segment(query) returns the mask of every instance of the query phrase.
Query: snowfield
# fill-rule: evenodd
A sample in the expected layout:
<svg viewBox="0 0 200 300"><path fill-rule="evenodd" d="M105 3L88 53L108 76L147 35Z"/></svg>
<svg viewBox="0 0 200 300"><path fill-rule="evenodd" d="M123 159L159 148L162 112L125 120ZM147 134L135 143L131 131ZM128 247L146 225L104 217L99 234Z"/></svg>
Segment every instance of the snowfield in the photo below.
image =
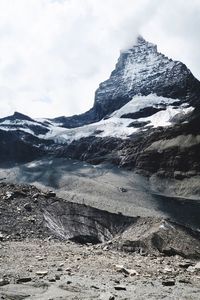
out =
<svg viewBox="0 0 200 300"><path fill-rule="evenodd" d="M186 105L181 105L177 107L169 105L180 100L175 99L160 97L154 94L146 96L135 96L130 102L125 105L120 109L111 114L110 118L99 122L72 129L66 129L58 127L54 127L42 138L53 139L58 143L69 143L73 141L84 137L88 137L94 135L100 137L113 137L125 139L126 138L139 130L146 130L150 126L155 128L160 126L163 127L172 125L174 123L173 118L177 115L184 115L189 113L193 111L194 107L185 107ZM166 106L166 109L158 112L149 117L137 119L137 122L148 122L148 124L140 128L128 127L134 120L129 118L121 118L121 116L125 114L137 112L146 107L155 107L159 108L165 106Z"/></svg>
<svg viewBox="0 0 200 300"><path fill-rule="evenodd" d="M181 117L193 111L194 107L186 107L189 105L185 104L177 106L179 99L175 99L160 97L154 94L151 94L147 96L138 95L133 97L131 101L118 110L111 114L108 119L104 119L96 123L91 124L76 128L70 129L63 128L60 124L53 123L46 119L37 119L32 121L26 120L5 120L0 123L0 129L5 131L12 130L20 130L33 135L36 135L32 129L37 126L42 129L46 129L49 131L44 134L37 134L37 137L44 139L53 140L58 144L70 143L74 140L76 140L94 135L100 137L113 137L125 139L134 133L140 130L147 130L149 126L154 128L174 125L176 116ZM150 116L141 118L122 118L122 115L139 112L146 107L161 108L165 110L159 111ZM128 126L135 121L141 123L145 124L139 128ZM176 106L172 105L176 102Z"/></svg>

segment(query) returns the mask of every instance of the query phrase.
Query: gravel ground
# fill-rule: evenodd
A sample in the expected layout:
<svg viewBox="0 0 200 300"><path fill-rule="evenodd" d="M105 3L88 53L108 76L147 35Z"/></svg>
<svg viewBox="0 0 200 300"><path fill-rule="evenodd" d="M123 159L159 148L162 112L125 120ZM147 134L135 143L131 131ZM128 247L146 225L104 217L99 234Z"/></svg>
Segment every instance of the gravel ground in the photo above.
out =
<svg viewBox="0 0 200 300"><path fill-rule="evenodd" d="M184 259L178 256L170 257L161 256L157 257L153 256L142 256L138 254L131 254L115 251L107 251L103 245L86 245L82 246L71 242L59 242L47 240L28 240L21 242L1 242L0 247L0 290L0 299L14 300L29 299L47 300L82 299L121 299L125 300L134 299L140 300L153 299L175 299L179 300L188 299L194 300L200 298L200 270L193 267L197 262ZM5 285L2 284L3 279Z"/></svg>

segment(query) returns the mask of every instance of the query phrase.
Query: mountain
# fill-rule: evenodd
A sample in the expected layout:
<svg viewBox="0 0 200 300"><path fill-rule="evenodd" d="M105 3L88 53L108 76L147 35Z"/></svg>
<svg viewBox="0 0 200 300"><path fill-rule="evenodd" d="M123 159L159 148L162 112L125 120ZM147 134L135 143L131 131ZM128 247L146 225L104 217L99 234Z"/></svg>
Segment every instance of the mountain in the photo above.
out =
<svg viewBox="0 0 200 300"><path fill-rule="evenodd" d="M1 139L0 148L0 159L1 163L14 162L21 162L30 161L42 156L46 154L52 143L51 141L46 140L40 137L46 135L49 131L49 122L47 121L41 122L33 119L25 115L18 112L16 112L11 116L0 119L0 141Z"/></svg>
<svg viewBox="0 0 200 300"><path fill-rule="evenodd" d="M190 70L181 62L170 59L157 51L157 46L148 42L140 36L137 39L136 43L132 48L122 52L121 53L116 66L109 79L102 83L100 85L95 94L95 99L93 108L84 114L67 118L63 117L54 119L54 121L63 123L63 126L70 128L80 126L98 121L121 107L130 101L136 95L146 96L151 94L155 94L158 96L162 96L167 98L178 99L183 103L188 101L192 104L198 104L198 96L200 93L200 83L192 74Z"/></svg>
<svg viewBox="0 0 200 300"><path fill-rule="evenodd" d="M87 161L91 163L110 162L131 169L137 170L148 176L155 174L159 177L180 179L185 178L197 178L200 174L200 83L183 63L170 59L157 51L157 46L139 36L133 47L121 53L115 68L109 79L101 83L95 94L94 106L86 113L69 117L60 117L53 119L33 119L18 113L0 120L0 135L3 142L0 146L1 157L3 161L11 159L21 161L20 153L29 153L29 155L22 155L23 160L30 160L43 155L49 155L74 158ZM6 149L16 148L16 143L18 151L6 151Z"/></svg>
<svg viewBox="0 0 200 300"><path fill-rule="evenodd" d="M103 116L120 108L132 99L136 95L145 95L154 94L168 98L179 99L183 102L189 99L192 104L196 99L196 93L200 91L200 87L199 83L183 63L169 59L165 56L157 51L157 46L144 40L142 37L138 37L136 45L130 49L122 52L115 69L111 74L110 78L101 84L96 92L95 99L95 106L100 105Z"/></svg>

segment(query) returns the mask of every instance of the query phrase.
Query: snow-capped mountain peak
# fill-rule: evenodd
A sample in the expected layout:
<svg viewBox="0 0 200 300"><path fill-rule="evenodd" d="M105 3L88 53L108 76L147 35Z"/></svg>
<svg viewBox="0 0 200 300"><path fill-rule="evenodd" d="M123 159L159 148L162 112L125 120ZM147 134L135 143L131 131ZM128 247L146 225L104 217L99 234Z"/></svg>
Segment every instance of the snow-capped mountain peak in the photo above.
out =
<svg viewBox="0 0 200 300"><path fill-rule="evenodd" d="M115 69L111 74L110 78L101 84L96 92L94 107L97 107L101 112L102 116L111 113L117 109L121 108L125 104L131 100L136 95L145 95L154 94L168 98L180 99L183 102L189 99L192 101L197 90L200 91L199 82L194 77L189 69L181 62L170 59L157 51L157 46L148 42L143 38L139 36L135 45L131 48L122 52L121 53L117 63Z"/></svg>

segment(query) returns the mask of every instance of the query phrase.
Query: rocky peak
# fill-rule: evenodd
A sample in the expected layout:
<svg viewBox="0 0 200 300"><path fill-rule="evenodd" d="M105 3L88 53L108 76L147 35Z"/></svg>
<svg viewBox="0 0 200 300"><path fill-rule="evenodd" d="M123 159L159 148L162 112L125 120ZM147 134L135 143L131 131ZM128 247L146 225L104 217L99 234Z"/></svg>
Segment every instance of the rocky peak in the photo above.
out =
<svg viewBox="0 0 200 300"><path fill-rule="evenodd" d="M0 123L6 121L10 121L21 120L19 121L24 120L29 121L33 121L31 118L23 114L18 112L14 112L14 114L1 119L0 118Z"/></svg>
<svg viewBox="0 0 200 300"><path fill-rule="evenodd" d="M194 77L189 69L182 63L178 61L174 61L166 56L158 52L156 45L145 40L142 36L138 36L136 42L132 47L121 52L117 63L114 70L111 74L109 79L101 83L95 94L94 106L87 112L77 116L56 118L52 120L56 123L62 124L63 127L70 128L79 127L88 124L95 123L108 116L115 111L119 109L132 100L134 96L147 96L153 94L167 98L175 99L176 104L181 105L186 102L190 106L199 107L200 82Z"/></svg>
<svg viewBox="0 0 200 300"><path fill-rule="evenodd" d="M15 111L12 117L16 119L29 120L31 120L31 118L19 112Z"/></svg>
<svg viewBox="0 0 200 300"><path fill-rule="evenodd" d="M192 74L188 68L181 62L170 59L157 51L157 46L146 41L143 37L139 36L134 46L131 48L121 52L117 63L115 69L111 74L110 78L101 84L97 90L95 96L95 102L94 107L98 113L102 117L120 108L132 99L136 95L148 95L153 93L159 96L183 100L181 101L196 101L195 97L200 91L200 83Z"/></svg>
<svg viewBox="0 0 200 300"><path fill-rule="evenodd" d="M153 53L157 52L157 45L156 45L145 40L142 36L138 36L135 43L131 48L120 52L122 53L126 53L126 50L129 53L142 53L142 52L147 54L148 53Z"/></svg>

